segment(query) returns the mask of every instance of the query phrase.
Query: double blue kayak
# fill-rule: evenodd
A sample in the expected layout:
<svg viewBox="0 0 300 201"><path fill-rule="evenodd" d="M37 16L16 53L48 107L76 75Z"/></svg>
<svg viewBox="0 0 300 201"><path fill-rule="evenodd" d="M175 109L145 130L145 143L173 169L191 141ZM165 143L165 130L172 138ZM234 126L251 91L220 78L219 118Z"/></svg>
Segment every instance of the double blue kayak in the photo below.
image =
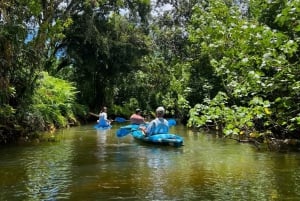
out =
<svg viewBox="0 0 300 201"><path fill-rule="evenodd" d="M120 128L116 133L118 137L122 137L128 134L131 134L134 138L135 139L142 142L160 145L165 145L177 147L183 146L183 138L180 136L176 134L167 133L157 134L149 136L146 136L140 128L139 130L139 125L128 125Z"/></svg>

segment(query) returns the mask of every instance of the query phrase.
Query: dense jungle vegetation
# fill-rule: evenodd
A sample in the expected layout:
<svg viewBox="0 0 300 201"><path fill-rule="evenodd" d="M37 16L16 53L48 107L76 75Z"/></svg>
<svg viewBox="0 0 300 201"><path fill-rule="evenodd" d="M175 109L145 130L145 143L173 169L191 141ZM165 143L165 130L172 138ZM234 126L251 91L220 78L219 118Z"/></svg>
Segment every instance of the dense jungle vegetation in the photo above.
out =
<svg viewBox="0 0 300 201"><path fill-rule="evenodd" d="M300 67L299 63L300 25L300 0L189 0L185 1L169 0L110 0L0 0L0 143L7 143L20 137L32 137L37 132L74 125L88 121L88 111L98 113L101 106L107 106L109 115L128 117L137 106L149 114L159 105L165 106L168 116L176 117L188 126L197 129L205 128L217 130L222 135L240 140L269 141L275 139L299 139L300 131Z"/></svg>

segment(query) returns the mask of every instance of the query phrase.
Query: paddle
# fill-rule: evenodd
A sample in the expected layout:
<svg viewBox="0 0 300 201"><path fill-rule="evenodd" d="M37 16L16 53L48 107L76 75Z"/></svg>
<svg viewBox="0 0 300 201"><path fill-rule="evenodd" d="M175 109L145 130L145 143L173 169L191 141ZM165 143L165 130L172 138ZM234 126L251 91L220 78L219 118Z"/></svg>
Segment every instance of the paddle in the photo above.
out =
<svg viewBox="0 0 300 201"><path fill-rule="evenodd" d="M146 128L147 124L139 124L141 125L135 124L129 124L131 125L124 126L119 129L118 129L116 133L117 137L123 137L127 135L132 132L133 129L137 129L141 126L145 126Z"/></svg>
<svg viewBox="0 0 300 201"><path fill-rule="evenodd" d="M123 137L129 134L129 132L130 134L133 128L135 129L139 127L139 125L127 125L129 126L122 127L119 129L118 129L116 133L117 137ZM169 127L177 125L176 124L176 120L174 119L168 119L168 121ZM147 126L147 124L145 125L146 124L141 124Z"/></svg>
<svg viewBox="0 0 300 201"><path fill-rule="evenodd" d="M131 134L131 129L123 128L119 128L121 129L118 129L116 133L117 137L123 137L129 134L130 132Z"/></svg>
<svg viewBox="0 0 300 201"><path fill-rule="evenodd" d="M168 120L169 127L177 125L176 124L176 120L174 119L168 119L167 122Z"/></svg>
<svg viewBox="0 0 300 201"><path fill-rule="evenodd" d="M90 115L97 117L99 117L99 114L94 114L96 113L89 112Z"/></svg>
<svg viewBox="0 0 300 201"><path fill-rule="evenodd" d="M116 117L115 120L112 120L119 123L124 123L122 122L130 121L125 119L126 118L120 117ZM97 117L99 117L99 114L94 114L96 113L89 112L90 115Z"/></svg>
<svg viewBox="0 0 300 201"><path fill-rule="evenodd" d="M120 117L116 117L114 121L119 122L117 123L122 123L128 121L130 121L125 119L126 118Z"/></svg>

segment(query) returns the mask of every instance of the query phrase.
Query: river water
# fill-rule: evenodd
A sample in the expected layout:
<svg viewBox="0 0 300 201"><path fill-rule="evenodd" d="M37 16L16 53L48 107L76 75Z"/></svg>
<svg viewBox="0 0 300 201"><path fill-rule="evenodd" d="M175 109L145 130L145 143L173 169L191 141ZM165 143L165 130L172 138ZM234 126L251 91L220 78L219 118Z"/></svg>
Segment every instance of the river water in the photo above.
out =
<svg viewBox="0 0 300 201"><path fill-rule="evenodd" d="M189 201L198 200L290 200L300 200L300 154L291 152L281 153L258 150L250 144L241 144L234 141L221 139L205 133L194 133L180 125L171 128L171 133L180 134L184 139L184 146L179 148L171 147L164 147L138 143L129 135L119 140L115 135L116 129L121 125L115 124L112 129L104 131L97 131L90 125L60 130L56 134L58 141L36 142L20 145L7 146L0 148L0 201L18 200L23 201L48 200L70 200L75 201L88 200L185 200Z"/></svg>

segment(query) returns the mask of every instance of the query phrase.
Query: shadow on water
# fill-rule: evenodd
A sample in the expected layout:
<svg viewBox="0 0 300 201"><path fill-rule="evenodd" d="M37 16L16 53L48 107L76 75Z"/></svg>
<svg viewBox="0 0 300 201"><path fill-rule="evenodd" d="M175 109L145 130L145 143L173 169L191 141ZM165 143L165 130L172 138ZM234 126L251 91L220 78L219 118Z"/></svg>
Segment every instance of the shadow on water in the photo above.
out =
<svg viewBox="0 0 300 201"><path fill-rule="evenodd" d="M4 147L0 149L0 200L116 200L299 200L300 192L300 155L296 153L275 153L259 151L249 144L240 144L234 141L221 139L205 133L194 133L179 125L171 128L171 132L179 134L184 137L184 146L179 148L164 146L158 146L138 143L129 135L119 139L114 135L119 125L115 124L110 130L96 130L90 125L61 130L56 133L60 140L55 142L32 143L28 145Z"/></svg>

